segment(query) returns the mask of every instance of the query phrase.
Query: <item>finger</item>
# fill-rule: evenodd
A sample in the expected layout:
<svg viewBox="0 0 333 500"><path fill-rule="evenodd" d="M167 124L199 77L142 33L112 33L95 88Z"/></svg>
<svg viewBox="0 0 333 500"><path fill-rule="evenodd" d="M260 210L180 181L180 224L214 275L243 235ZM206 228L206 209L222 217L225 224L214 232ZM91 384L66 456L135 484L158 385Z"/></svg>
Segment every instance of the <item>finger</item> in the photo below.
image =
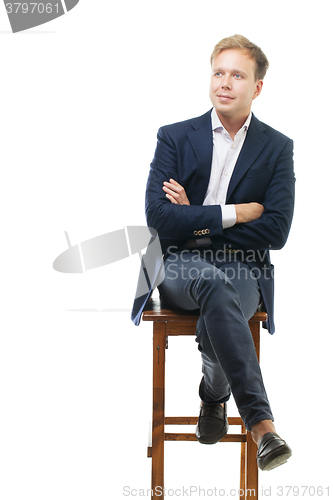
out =
<svg viewBox="0 0 333 500"><path fill-rule="evenodd" d="M175 185L176 186L182 187L178 182L171 178L169 180L170 183Z"/></svg>
<svg viewBox="0 0 333 500"><path fill-rule="evenodd" d="M174 184L175 183L169 183L165 181L164 184L166 186L170 189L178 193L179 193L184 189L178 183Z"/></svg>
<svg viewBox="0 0 333 500"><path fill-rule="evenodd" d="M162 188L164 191L172 196L177 197L177 198L180 197L180 194L176 192L172 189L167 188L169 187L163 186L163 188Z"/></svg>
<svg viewBox="0 0 333 500"><path fill-rule="evenodd" d="M170 203L178 204L178 203L173 196L169 195L170 194L166 194L166 197L172 202Z"/></svg>

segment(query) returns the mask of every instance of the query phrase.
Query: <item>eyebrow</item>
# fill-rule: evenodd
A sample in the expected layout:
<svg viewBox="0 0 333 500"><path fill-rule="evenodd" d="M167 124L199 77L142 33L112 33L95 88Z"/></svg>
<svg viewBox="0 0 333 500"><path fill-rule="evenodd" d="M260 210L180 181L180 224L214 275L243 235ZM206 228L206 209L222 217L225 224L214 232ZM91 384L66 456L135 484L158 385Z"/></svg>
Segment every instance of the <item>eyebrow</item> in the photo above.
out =
<svg viewBox="0 0 333 500"><path fill-rule="evenodd" d="M238 74L242 75L247 76L247 73L241 70L236 69L234 69L230 71L234 74ZM222 68L218 68L220 67L216 68L213 68L213 72L224 71L226 71Z"/></svg>

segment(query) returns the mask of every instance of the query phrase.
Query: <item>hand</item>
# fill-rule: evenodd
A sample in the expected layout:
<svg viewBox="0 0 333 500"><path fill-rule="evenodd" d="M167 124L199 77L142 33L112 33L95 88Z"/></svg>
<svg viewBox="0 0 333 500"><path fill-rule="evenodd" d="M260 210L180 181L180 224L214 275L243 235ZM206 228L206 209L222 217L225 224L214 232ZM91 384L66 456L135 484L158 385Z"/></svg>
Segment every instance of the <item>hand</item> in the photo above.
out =
<svg viewBox="0 0 333 500"><path fill-rule="evenodd" d="M264 211L264 207L260 204L255 202L250 202L252 203L248 203L235 205L236 213L236 223L245 223L250 222L254 220L259 219Z"/></svg>
<svg viewBox="0 0 333 500"><path fill-rule="evenodd" d="M166 196L172 203L182 205L190 205L190 203L188 199L184 188L178 183L174 180L170 178L170 182L166 182L166 180L163 184L163 190L165 191L166 195Z"/></svg>

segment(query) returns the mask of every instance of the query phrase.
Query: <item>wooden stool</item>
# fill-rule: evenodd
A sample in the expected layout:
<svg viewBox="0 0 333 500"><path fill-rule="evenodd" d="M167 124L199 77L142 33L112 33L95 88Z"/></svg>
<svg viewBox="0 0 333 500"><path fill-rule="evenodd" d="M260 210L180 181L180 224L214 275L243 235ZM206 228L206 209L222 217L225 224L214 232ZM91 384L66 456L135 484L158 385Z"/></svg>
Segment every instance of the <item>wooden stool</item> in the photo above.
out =
<svg viewBox="0 0 333 500"><path fill-rule="evenodd" d="M165 350L168 346L168 336L195 335L196 324L198 319L198 312L178 311L163 309L158 299L150 299L142 315L142 321L153 321L153 401L152 424L152 442L148 449L148 457L152 457L152 479L151 484L152 498L164 499L164 441L197 441L195 433L165 433L165 425L175 424L196 425L199 417L165 417ZM227 434L220 442L241 442L240 479L240 500L246 499L246 490L252 490L249 494L252 500L258 500L258 469L256 459L257 448L251 437L251 433L247 431L240 417L228 417L228 421L231 426L236 425L241 425L241 432L237 434ZM258 311L249 321L249 325L253 338L259 361L260 343L260 322L267 320L267 313Z"/></svg>

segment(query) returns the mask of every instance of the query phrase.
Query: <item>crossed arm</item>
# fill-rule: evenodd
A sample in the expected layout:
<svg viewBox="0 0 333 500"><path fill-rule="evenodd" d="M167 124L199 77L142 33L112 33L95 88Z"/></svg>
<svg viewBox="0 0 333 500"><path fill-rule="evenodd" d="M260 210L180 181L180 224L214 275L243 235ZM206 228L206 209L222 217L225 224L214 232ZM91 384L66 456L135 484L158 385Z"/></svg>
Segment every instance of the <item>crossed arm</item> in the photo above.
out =
<svg viewBox="0 0 333 500"><path fill-rule="evenodd" d="M259 219L264 211L264 207L260 204L255 202L239 204L235 204L236 214L236 223L245 223L250 222L254 220ZM170 202L175 204L182 205L191 205L188 199L184 188L177 182L173 179L170 179L169 182L164 181L163 185L163 189L166 194L165 196L169 199Z"/></svg>
<svg viewBox="0 0 333 500"><path fill-rule="evenodd" d="M255 168L248 178L250 193L244 188L244 179L242 180L233 196L236 209L236 225L224 229L221 220L221 205L207 205L196 204L190 199L196 193L193 181L196 173L191 167L192 149L188 152L186 148L187 143L184 137L176 143L168 128L161 128L158 134L158 141L154 158L151 164L146 190L145 209L148 227L154 228L166 246L168 241L188 241L200 229L209 228L209 236L230 247L257 250L273 250L282 248L287 239L292 219L294 199L293 142L281 136L274 137L275 148L266 148L265 157L261 159L262 166ZM258 177L258 197L254 193L254 182ZM189 187L184 180L182 184L178 184L178 176L188 181ZM259 183L261 171L264 175L263 182ZM268 170L261 170L267 164ZM185 162L188 168L182 169ZM184 184L189 192L185 193Z"/></svg>

